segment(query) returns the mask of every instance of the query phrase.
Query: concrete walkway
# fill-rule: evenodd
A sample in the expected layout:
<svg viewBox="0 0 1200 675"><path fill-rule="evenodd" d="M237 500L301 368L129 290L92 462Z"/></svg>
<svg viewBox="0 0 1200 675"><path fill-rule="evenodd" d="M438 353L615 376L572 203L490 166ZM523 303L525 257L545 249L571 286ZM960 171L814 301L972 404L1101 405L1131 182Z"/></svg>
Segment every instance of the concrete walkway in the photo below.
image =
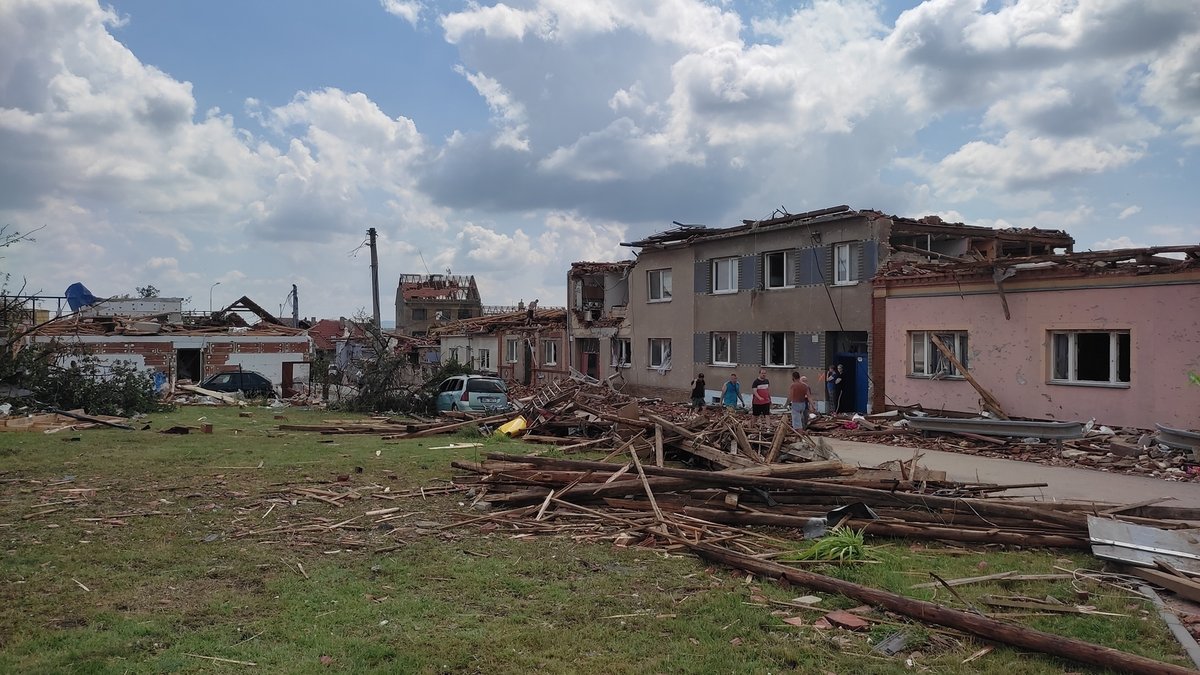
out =
<svg viewBox="0 0 1200 675"><path fill-rule="evenodd" d="M1047 501L1097 501L1111 503L1133 503L1160 497L1173 497L1175 501L1163 501L1160 506L1200 508L1200 484L1168 481L1152 478L1067 467L1052 467L1033 463L921 449L923 456L918 463L932 470L946 471L948 480L1002 484L1047 483L1046 488L1011 490L1002 495L1026 496ZM845 463L871 468L888 460L907 460L912 458L914 449L837 439L825 438Z"/></svg>

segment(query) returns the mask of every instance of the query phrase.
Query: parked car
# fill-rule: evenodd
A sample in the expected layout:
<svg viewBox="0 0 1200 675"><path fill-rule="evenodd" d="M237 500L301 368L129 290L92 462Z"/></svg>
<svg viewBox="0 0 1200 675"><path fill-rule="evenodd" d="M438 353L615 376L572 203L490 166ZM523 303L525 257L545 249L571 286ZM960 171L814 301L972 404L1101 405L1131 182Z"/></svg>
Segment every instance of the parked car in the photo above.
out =
<svg viewBox="0 0 1200 675"><path fill-rule="evenodd" d="M203 388L219 392L227 393L242 392L245 397L250 398L275 397L275 388L271 381L260 373L252 371L237 371L214 374L208 377L199 385Z"/></svg>
<svg viewBox="0 0 1200 675"><path fill-rule="evenodd" d="M441 383L437 394L436 407L438 411L484 412L490 410L508 410L509 406L506 383L500 378L474 375L462 375L448 378Z"/></svg>

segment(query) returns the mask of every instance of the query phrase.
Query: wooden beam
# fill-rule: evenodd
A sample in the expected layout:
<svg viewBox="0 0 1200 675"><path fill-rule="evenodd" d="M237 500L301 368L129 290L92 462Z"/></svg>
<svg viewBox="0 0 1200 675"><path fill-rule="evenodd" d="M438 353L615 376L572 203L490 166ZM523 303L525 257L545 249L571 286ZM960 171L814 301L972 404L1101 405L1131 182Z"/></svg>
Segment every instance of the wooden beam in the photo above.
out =
<svg viewBox="0 0 1200 675"><path fill-rule="evenodd" d="M858 602L881 607L895 613L921 621L964 631L983 638L1023 649L1027 649L1115 671L1143 674L1196 675L1194 670L1091 643L940 606L886 591L744 555L706 543L696 543L677 538L673 540L688 547L703 558L745 571L779 579L818 591L843 595Z"/></svg>
<svg viewBox="0 0 1200 675"><path fill-rule="evenodd" d="M992 413L1005 420L1010 419L993 395L980 385L966 368L934 332L929 332L929 336L933 344L954 366L976 390L984 400L985 405Z"/></svg>

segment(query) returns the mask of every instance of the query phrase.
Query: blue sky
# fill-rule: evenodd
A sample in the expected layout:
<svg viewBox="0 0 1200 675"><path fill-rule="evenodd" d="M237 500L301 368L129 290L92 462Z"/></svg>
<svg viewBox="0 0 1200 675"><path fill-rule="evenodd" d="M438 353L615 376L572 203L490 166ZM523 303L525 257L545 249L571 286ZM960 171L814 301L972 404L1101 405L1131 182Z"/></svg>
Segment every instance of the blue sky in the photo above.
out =
<svg viewBox="0 0 1200 675"><path fill-rule="evenodd" d="M471 2L404 0L310 1L10 0L0 5L0 188L0 222L24 231L44 225L35 243L10 248L0 263L15 283L53 295L80 280L99 295L119 294L148 283L205 309L212 283L216 305L246 294L275 310L296 282L304 315L345 316L370 306L367 256L354 252L368 226L380 230L382 307L390 318L396 276L426 270L478 275L486 304L509 304L538 297L544 305L563 304L569 262L628 257L620 243L679 222L729 225L786 207L791 213L843 203L916 218L930 213L976 225L1067 228L1081 249L1200 242L1197 149L1200 145L1200 6L1192 0L930 0L923 2L720 0L518 0Z"/></svg>

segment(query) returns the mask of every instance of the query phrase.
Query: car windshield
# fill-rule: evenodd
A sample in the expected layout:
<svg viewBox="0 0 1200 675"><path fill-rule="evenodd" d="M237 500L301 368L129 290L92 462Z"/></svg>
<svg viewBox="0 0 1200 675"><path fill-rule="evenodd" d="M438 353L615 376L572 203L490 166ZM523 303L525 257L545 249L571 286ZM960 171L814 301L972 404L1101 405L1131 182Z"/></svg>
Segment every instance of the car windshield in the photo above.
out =
<svg viewBox="0 0 1200 675"><path fill-rule="evenodd" d="M467 381L467 391L477 393L505 393L506 391L503 381L496 379L472 379Z"/></svg>

